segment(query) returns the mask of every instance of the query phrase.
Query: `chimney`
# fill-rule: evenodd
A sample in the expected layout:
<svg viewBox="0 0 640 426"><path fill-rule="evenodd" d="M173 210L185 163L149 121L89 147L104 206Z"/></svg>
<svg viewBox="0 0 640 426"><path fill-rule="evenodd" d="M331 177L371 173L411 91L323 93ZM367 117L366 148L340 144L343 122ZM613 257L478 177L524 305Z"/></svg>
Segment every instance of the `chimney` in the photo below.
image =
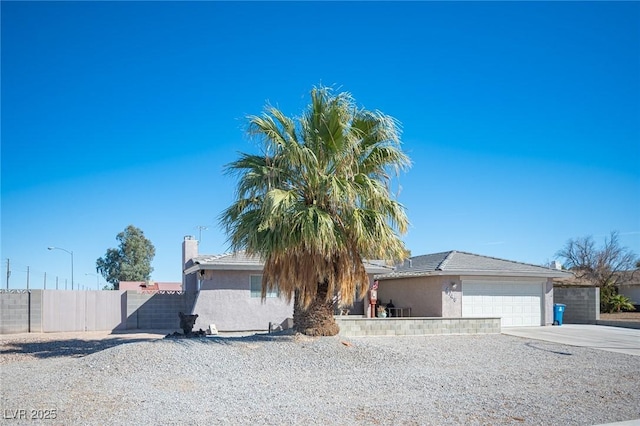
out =
<svg viewBox="0 0 640 426"><path fill-rule="evenodd" d="M562 265L557 261L555 260L551 262L550 267L551 269L562 270Z"/></svg>
<svg viewBox="0 0 640 426"><path fill-rule="evenodd" d="M193 265L193 261L192 259L198 256L198 241L193 236L187 235L184 239L182 246L182 272ZM185 276L183 272L182 279L182 287L183 291L195 292L197 289L197 278L195 274L190 274L189 276Z"/></svg>

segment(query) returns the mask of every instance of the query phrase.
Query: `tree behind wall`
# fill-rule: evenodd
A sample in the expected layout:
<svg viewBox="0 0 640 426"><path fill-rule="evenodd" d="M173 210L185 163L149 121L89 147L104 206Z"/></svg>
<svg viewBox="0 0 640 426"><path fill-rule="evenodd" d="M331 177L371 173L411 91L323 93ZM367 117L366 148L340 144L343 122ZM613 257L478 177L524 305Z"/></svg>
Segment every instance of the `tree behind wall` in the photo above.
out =
<svg viewBox="0 0 640 426"><path fill-rule="evenodd" d="M601 303L601 312L608 312L612 310L612 298L617 295L616 287L632 279L634 273L640 273L639 271L634 271L640 263L636 256L631 250L621 246L618 240L618 233L614 231L606 238L602 247L597 247L594 238L590 236L568 240L564 248L557 252L557 256L564 258L564 265L575 274L576 278L583 280L600 287Z"/></svg>
<svg viewBox="0 0 640 426"><path fill-rule="evenodd" d="M120 281L144 281L149 280L152 272L151 262L155 255L155 248L151 242L144 235L143 231L133 225L129 225L125 230L116 236L119 246L117 249L109 248L104 257L96 259L96 269L112 287L114 289L118 289Z"/></svg>

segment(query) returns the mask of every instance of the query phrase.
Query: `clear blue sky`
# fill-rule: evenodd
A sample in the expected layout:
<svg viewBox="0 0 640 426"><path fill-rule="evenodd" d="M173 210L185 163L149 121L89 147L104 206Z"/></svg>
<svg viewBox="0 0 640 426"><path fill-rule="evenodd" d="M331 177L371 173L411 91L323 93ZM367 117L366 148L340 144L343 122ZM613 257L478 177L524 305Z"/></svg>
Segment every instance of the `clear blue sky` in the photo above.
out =
<svg viewBox="0 0 640 426"><path fill-rule="evenodd" d="M6 287L6 258L12 260L11 288L23 287L29 266L31 287L54 286L56 277L70 280L70 256L62 251L47 251L49 245L74 251L75 282L95 289L95 260L117 244L115 236L130 223L142 229L157 249L152 280L181 281L181 244L184 235L197 235L203 225L201 253L223 253L229 248L216 218L232 201L235 182L221 173L223 165L237 158L237 152L255 150L244 134L245 115L260 113L268 101L295 116L307 105L310 88L321 83L350 91L361 106L390 114L402 122L404 148L415 164L401 179L400 201L405 204L412 226L404 241L414 255L455 249L537 264L551 260L569 238L592 235L600 242L613 230L619 230L621 243L640 254L640 2L349 2L256 2L1 2L2 288Z"/></svg>

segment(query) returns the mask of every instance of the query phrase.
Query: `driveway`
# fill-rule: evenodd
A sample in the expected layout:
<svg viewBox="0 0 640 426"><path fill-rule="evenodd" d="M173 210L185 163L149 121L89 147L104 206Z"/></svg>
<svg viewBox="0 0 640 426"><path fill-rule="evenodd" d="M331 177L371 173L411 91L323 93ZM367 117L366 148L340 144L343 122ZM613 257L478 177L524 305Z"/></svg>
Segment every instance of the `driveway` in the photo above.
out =
<svg viewBox="0 0 640 426"><path fill-rule="evenodd" d="M501 332L503 334L532 339L558 343L573 346L586 347L608 351L640 356L640 329L634 329L596 325L566 324L560 326L526 327L503 327Z"/></svg>

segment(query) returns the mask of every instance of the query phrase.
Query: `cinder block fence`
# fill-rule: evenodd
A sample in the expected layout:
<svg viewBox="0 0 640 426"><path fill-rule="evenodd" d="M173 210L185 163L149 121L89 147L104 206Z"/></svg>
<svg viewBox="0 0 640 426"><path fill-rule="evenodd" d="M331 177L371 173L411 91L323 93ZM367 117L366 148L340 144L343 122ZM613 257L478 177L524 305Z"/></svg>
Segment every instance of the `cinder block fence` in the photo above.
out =
<svg viewBox="0 0 640 426"><path fill-rule="evenodd" d="M0 334L8 334L32 332L99 331L134 329L146 329L179 330L179 321L178 312L191 313L195 299L195 294L180 292L139 293L135 291L87 291L41 290L0 290Z"/></svg>
<svg viewBox="0 0 640 426"><path fill-rule="evenodd" d="M37 330L42 330L42 291L36 291L16 290L6 291L2 290L0 293L0 334L4 334L28 332L30 329Z"/></svg>
<svg viewBox="0 0 640 426"><path fill-rule="evenodd" d="M554 303L566 305L563 315L563 322L570 324L596 324L600 318L600 289L596 287L554 287Z"/></svg>

